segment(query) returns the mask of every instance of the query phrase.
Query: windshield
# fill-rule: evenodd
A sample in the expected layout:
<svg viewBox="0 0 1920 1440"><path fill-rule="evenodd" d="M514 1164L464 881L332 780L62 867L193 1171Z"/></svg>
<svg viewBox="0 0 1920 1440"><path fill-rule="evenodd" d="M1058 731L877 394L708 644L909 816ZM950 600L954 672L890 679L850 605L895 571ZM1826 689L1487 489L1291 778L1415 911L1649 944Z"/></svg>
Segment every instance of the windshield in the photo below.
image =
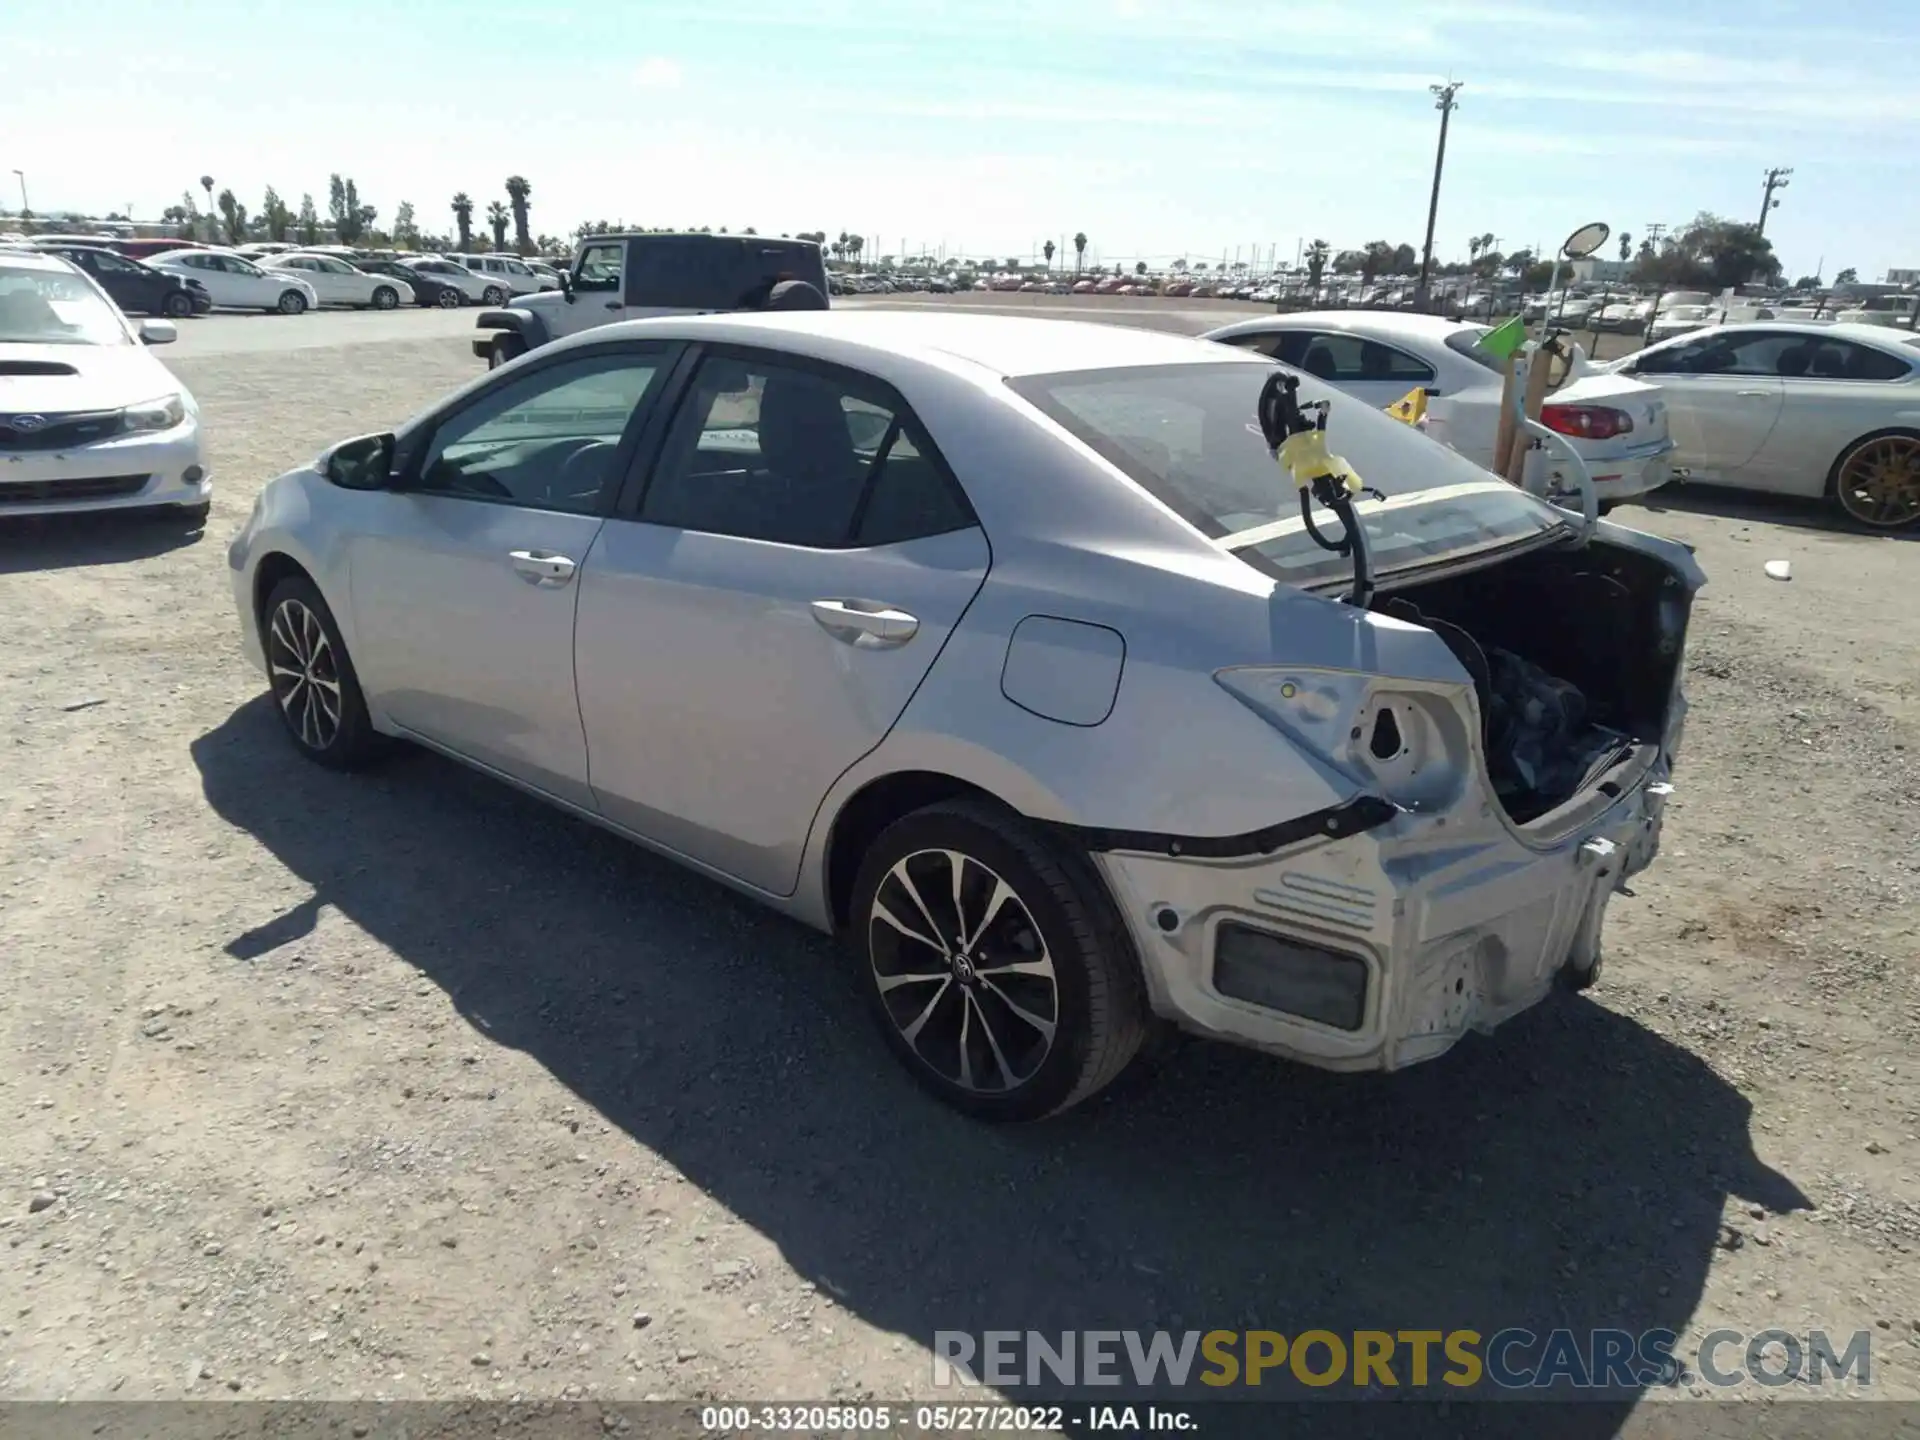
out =
<svg viewBox="0 0 1920 1440"><path fill-rule="evenodd" d="M1465 325L1445 336L1445 344L1452 350L1484 368L1497 373L1504 373L1504 364L1481 347L1479 341L1490 332L1491 327L1480 325Z"/></svg>
<svg viewBox="0 0 1920 1440"><path fill-rule="evenodd" d="M82 277L64 269L0 262L0 343L106 345L132 343L119 312Z"/></svg>
<svg viewBox="0 0 1920 1440"><path fill-rule="evenodd" d="M1234 363L1107 369L1012 378L1008 386L1202 531L1274 578L1306 586L1351 575L1351 560L1319 548L1303 530L1295 486L1269 455L1256 418L1257 399L1272 366ZM1564 523L1560 513L1416 430L1314 379L1301 377L1300 402L1330 401L1329 449L1348 460L1366 485L1389 496L1389 503L1362 500L1358 506L1378 572L1547 534ZM1321 511L1314 517L1325 532L1337 532L1339 523Z"/></svg>

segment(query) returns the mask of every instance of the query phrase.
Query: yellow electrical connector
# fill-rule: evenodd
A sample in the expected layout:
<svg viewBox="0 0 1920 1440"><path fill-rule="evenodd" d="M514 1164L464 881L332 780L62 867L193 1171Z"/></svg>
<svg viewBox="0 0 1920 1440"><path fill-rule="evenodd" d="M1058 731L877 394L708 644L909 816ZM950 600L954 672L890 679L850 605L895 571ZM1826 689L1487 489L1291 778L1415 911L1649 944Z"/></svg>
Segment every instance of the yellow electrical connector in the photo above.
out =
<svg viewBox="0 0 1920 1440"><path fill-rule="evenodd" d="M1278 448L1275 459L1289 472L1298 488L1305 489L1315 480L1324 476L1340 480L1348 493L1357 495L1363 488L1362 480L1345 459L1328 451L1324 430L1309 429L1288 437Z"/></svg>

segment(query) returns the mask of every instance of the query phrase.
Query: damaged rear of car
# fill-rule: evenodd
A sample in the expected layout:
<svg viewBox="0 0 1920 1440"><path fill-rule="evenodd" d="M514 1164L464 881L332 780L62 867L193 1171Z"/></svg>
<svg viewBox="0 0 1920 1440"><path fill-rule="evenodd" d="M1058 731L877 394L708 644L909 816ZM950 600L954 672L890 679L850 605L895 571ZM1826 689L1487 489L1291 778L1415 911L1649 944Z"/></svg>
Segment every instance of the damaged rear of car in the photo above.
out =
<svg viewBox="0 0 1920 1440"><path fill-rule="evenodd" d="M1283 741L1273 761L1221 755L1223 782L1287 767L1312 777L1311 801L1262 832L1208 841L1150 830L1086 837L1136 946L1153 1010L1187 1029L1335 1069L1393 1069L1441 1054L1470 1029L1488 1029L1540 1000L1557 984L1583 989L1598 977L1607 904L1656 854L1687 708L1680 682L1692 599L1705 580L1685 547L1546 504L1417 433L1305 379L1302 392L1327 404L1326 444L1350 463L1364 489L1354 502L1372 578L1358 586L1352 557L1302 514L1250 416L1261 378L1235 365L1021 377L1010 383L1026 400L1273 586L1257 600L1214 585L1218 613L1185 657Z"/></svg>

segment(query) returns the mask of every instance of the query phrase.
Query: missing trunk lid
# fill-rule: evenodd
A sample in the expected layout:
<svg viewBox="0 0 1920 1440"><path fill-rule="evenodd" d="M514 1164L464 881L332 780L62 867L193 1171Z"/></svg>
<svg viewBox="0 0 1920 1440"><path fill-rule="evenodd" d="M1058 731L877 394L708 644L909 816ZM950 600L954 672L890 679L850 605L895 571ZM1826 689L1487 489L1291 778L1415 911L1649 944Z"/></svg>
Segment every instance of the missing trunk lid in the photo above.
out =
<svg viewBox="0 0 1920 1440"><path fill-rule="evenodd" d="M1621 767L1661 742L1684 638L1690 597L1670 568L1652 556L1601 542L1578 548L1537 551L1476 572L1398 588L1375 604L1378 611L1431 629L1448 645L1472 679L1479 703L1486 768L1498 799L1514 823L1529 824L1562 809L1584 794L1622 794ZM1370 742L1380 744L1379 721Z"/></svg>

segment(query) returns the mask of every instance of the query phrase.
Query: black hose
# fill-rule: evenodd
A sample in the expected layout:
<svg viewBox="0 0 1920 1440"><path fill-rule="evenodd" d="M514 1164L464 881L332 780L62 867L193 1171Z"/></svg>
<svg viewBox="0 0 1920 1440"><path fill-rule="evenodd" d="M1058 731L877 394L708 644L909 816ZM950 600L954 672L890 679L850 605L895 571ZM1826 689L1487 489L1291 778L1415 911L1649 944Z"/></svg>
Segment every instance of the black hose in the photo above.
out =
<svg viewBox="0 0 1920 1440"><path fill-rule="evenodd" d="M1374 584L1364 535L1343 478L1323 473L1298 486L1303 525L1314 542L1325 550L1352 560L1354 580L1346 601L1359 608L1367 608L1374 594ZM1271 454L1278 463L1280 447L1293 436L1327 426L1328 408L1318 404L1311 419L1298 401L1299 378L1282 369L1275 369L1264 385L1257 404L1257 419ZM1312 509L1316 501L1332 511L1344 529L1338 539L1328 539L1315 522Z"/></svg>

